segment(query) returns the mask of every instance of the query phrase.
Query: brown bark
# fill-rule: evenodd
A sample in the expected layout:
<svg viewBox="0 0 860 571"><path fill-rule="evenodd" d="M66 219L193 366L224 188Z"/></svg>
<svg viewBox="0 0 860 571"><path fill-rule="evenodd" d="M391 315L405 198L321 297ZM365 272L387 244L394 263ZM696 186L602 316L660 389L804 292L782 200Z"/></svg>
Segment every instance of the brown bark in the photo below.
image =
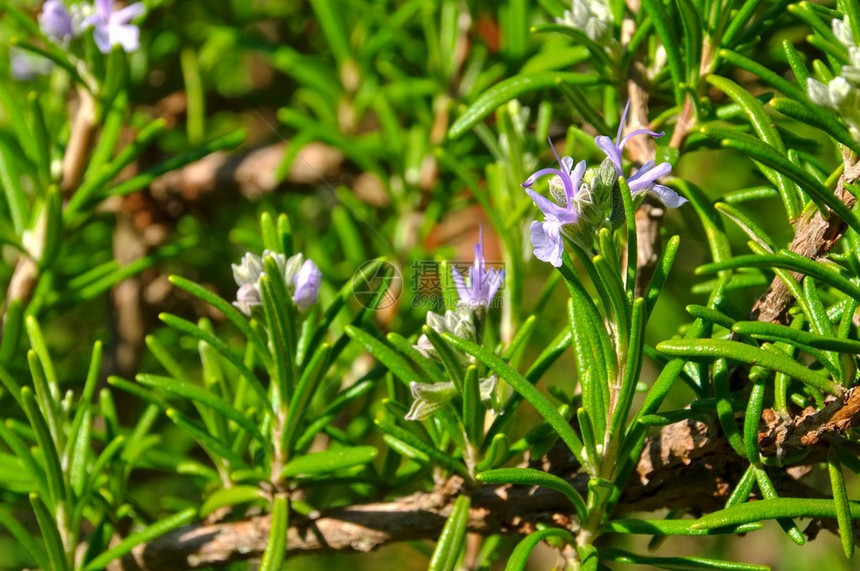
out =
<svg viewBox="0 0 860 571"><path fill-rule="evenodd" d="M814 260L826 255L846 230L846 223L828 208L825 214L817 209L806 212L798 221L794 237L789 250ZM784 283L776 276L765 294L758 299L753 307L750 318L760 321L786 324L788 310L795 301ZM860 178L860 167L857 156L846 149L843 153L844 171L838 182L835 194L849 209L854 206L856 199L846 186L852 184ZM805 277L801 274L792 274L799 282Z"/></svg>

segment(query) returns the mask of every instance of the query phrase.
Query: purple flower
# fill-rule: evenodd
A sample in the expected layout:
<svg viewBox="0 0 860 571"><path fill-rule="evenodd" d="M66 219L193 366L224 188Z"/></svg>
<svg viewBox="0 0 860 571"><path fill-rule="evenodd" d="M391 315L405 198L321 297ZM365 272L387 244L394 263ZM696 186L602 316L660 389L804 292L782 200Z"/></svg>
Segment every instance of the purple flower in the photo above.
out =
<svg viewBox="0 0 860 571"><path fill-rule="evenodd" d="M557 268L562 265L563 242L561 234L564 225L575 224L580 216L575 203L575 195L579 188L586 169L586 161L580 161L574 168L573 159L567 156L560 159L553 147L553 152L561 169L545 168L533 173L523 184L528 194L546 218L543 222L533 221L530 227L530 234L535 256L540 260L548 262ZM548 175L555 175L562 181L565 206L561 206L534 191L530 187L539 178Z"/></svg>
<svg viewBox="0 0 860 571"><path fill-rule="evenodd" d="M635 195L641 192L650 192L656 196L667 208L675 208L679 207L687 202L687 200L668 187L654 182L659 178L668 174L671 170L671 166L667 161L655 166L655 161L651 160L644 165L634 174L627 180L628 185L632 194Z"/></svg>
<svg viewBox="0 0 860 571"><path fill-rule="evenodd" d="M84 29L94 26L94 39L99 50L105 54L109 53L114 45L120 45L126 53L139 49L139 29L136 25L130 24L132 20L145 13L145 7L140 1L114 12L114 0L96 0L95 5L96 10L95 14L85 19L82 24Z"/></svg>
<svg viewBox="0 0 860 571"><path fill-rule="evenodd" d="M64 43L74 36L73 20L71 15L61 0L47 0L43 6L42 11L38 18L40 29L48 38L57 43Z"/></svg>
<svg viewBox="0 0 860 571"><path fill-rule="evenodd" d="M656 183L656 179L669 174L671 170L671 164L665 162L655 166L654 161L649 161L632 176L626 180L633 195L643 192L650 192L654 194L669 208L677 208L688 201L667 187ZM642 129L634 130L622 138L623 129L625 125L630 103L628 100L621 118L616 137L617 144L607 136L602 135L595 138L595 143L607 156L615 166L617 176L623 176L622 153L625 146L632 137L642 134L646 134L656 138L662 137L665 133Z"/></svg>
<svg viewBox="0 0 860 571"><path fill-rule="evenodd" d="M232 304L246 315L250 316L254 307L262 306L262 296L259 288L256 283L248 283L240 285L236 295L236 301Z"/></svg>
<svg viewBox="0 0 860 571"><path fill-rule="evenodd" d="M12 77L19 81L32 81L36 79L41 75L47 75L52 71L53 64L50 60L22 50L18 48L10 48L10 69Z"/></svg>
<svg viewBox="0 0 860 571"><path fill-rule="evenodd" d="M482 307L488 307L503 282L506 272L502 269L485 268L485 258L483 250L483 230L481 225L479 232L479 240L474 249L475 255L474 265L469 270L468 288L463 277L455 268L451 269L461 303L473 308Z"/></svg>
<svg viewBox="0 0 860 571"><path fill-rule="evenodd" d="M306 259L294 278L294 282L295 290L292 299L301 312L307 309L317 301L318 293L321 283L322 274L312 260Z"/></svg>

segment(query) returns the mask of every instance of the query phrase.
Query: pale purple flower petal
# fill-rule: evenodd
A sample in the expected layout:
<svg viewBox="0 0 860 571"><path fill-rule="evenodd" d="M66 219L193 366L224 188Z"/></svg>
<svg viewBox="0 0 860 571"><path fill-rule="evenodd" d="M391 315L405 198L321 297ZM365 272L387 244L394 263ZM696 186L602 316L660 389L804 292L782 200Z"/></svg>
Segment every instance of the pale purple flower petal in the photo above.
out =
<svg viewBox="0 0 860 571"><path fill-rule="evenodd" d="M467 288L464 277L453 267L452 272L460 300L464 304L474 308L481 307L488 307L503 281L505 274L504 270L492 269L487 269L483 248L483 231L482 226L479 231L479 240L474 249L475 255L474 265L469 268L469 280Z"/></svg>
<svg viewBox="0 0 860 571"><path fill-rule="evenodd" d="M586 161L581 161L575 165L572 157L559 158L553 147L553 152L561 169L546 168L536 172L523 183L527 193L546 218L543 222L533 221L530 228L531 239L535 256L539 259L550 263L556 267L561 266L561 255L563 251L561 232L563 225L575 224L579 218L576 196L586 170ZM562 206L551 200L528 188L539 178L548 175L554 175L560 178L564 187L566 204Z"/></svg>
<svg viewBox="0 0 860 571"><path fill-rule="evenodd" d="M10 49L10 71L13 78L19 81L32 81L36 79L40 76L49 74L52 70L53 64L50 60L22 50L14 47Z"/></svg>
<svg viewBox="0 0 860 571"><path fill-rule="evenodd" d="M318 294L321 283L322 275L320 271L311 259L306 259L294 279L295 290L292 300L301 311L306 310L317 301Z"/></svg>
<svg viewBox="0 0 860 571"><path fill-rule="evenodd" d="M48 38L57 43L63 43L72 38L74 34L71 14L60 0L47 0L43 6L42 11L38 18L40 29Z"/></svg>
<svg viewBox="0 0 860 571"><path fill-rule="evenodd" d="M622 160L621 151L609 137L604 135L595 137L595 143L599 149L601 149L613 163L615 166L618 176L621 176L622 172Z"/></svg>
<svg viewBox="0 0 860 571"><path fill-rule="evenodd" d="M82 24L84 28L94 27L94 39L99 50L103 53L109 53L114 45L120 45L125 52L136 51L139 47L139 29L136 25L130 24L131 20L145 13L145 7L140 1L114 12L114 0L96 0L96 14L85 19Z"/></svg>
<svg viewBox="0 0 860 571"><path fill-rule="evenodd" d="M139 39L139 27L132 25L120 25L112 24L108 27L109 39L110 46L116 45L120 45L125 52L129 53L137 50L140 46Z"/></svg>
<svg viewBox="0 0 860 571"><path fill-rule="evenodd" d="M653 184L648 191L655 195L667 208L678 208L689 201L668 187L658 184Z"/></svg>
<svg viewBox="0 0 860 571"><path fill-rule="evenodd" d="M622 114L614 143L608 136L602 135L595 137L595 143L607 156L614 164L618 176L623 176L622 157L623 150L627 143L632 137L643 134L646 134L656 138L662 137L665 133L652 131L647 129L638 129L631 132L622 138L623 127L626 123L630 102L628 101Z"/></svg>
<svg viewBox="0 0 860 571"><path fill-rule="evenodd" d="M241 285L236 294L236 301L232 304L246 315L250 316L253 308L262 305L262 297L258 285L254 283L248 283Z"/></svg>
<svg viewBox="0 0 860 571"><path fill-rule="evenodd" d="M632 193L637 193L648 189L657 179L670 173L671 171L671 166L667 161L655 166L653 159L644 164L636 173L627 179L628 185Z"/></svg>
<svg viewBox="0 0 860 571"><path fill-rule="evenodd" d="M117 11L111 14L110 18L113 23L120 24L127 24L136 18L145 14L146 9L142 2L136 2Z"/></svg>
<svg viewBox="0 0 860 571"><path fill-rule="evenodd" d="M543 222L533 221L530 227L530 234L535 256L540 260L550 263L555 267L560 267L562 263L563 241L560 233L562 224L557 221L547 220Z"/></svg>

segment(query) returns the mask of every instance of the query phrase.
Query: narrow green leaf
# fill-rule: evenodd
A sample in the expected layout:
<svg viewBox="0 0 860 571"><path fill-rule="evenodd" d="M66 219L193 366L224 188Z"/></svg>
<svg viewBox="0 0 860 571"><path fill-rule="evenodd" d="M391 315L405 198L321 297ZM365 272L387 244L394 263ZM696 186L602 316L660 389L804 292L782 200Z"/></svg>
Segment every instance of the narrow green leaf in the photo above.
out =
<svg viewBox="0 0 860 571"><path fill-rule="evenodd" d="M628 355L621 381L616 393L617 397L615 409L612 413L609 434L610 440L621 434L624 429L629 413L642 365L642 353L645 329L645 302L643 298L637 298L633 303L630 329L631 333L628 345Z"/></svg>
<svg viewBox="0 0 860 571"><path fill-rule="evenodd" d="M56 446L51 436L48 426L37 405L32 390L28 387L22 387L21 392L21 405L34 432L35 437L45 462L45 470L50 497L55 506L66 500L66 491L60 462Z"/></svg>
<svg viewBox="0 0 860 571"><path fill-rule="evenodd" d="M438 332L433 329L428 325L424 325L421 330L433 346L437 355L443 364L450 380L453 381L458 390L462 393L465 378L464 365L460 357Z"/></svg>
<svg viewBox="0 0 860 571"><path fill-rule="evenodd" d="M854 531L851 516L850 504L839 458L834 448L830 447L828 451L828 470L839 529L840 538L844 554L847 559L852 559L854 552Z"/></svg>
<svg viewBox="0 0 860 571"><path fill-rule="evenodd" d="M200 340L210 345L237 369L239 373L243 375L262 403L268 403L267 393L254 373L246 366L242 357L238 355L220 339L196 325L186 320L167 313L161 313L158 318L169 326Z"/></svg>
<svg viewBox="0 0 860 571"><path fill-rule="evenodd" d="M32 506L47 550L47 556L50 561L50 568L54 571L64 571L68 569L67 559L55 517L49 510L39 495L35 493L31 493L29 497Z"/></svg>
<svg viewBox="0 0 860 571"><path fill-rule="evenodd" d="M269 536L269 540L264 551L259 569L262 571L281 571L284 565L284 561L286 557L287 543L287 535L289 519L289 499L285 493L277 493L274 499L272 513L272 519Z"/></svg>
<svg viewBox="0 0 860 571"><path fill-rule="evenodd" d="M446 333L442 336L453 346L473 356L483 363L498 375L528 401L555 430L581 464L585 463L582 442L567 422L541 393L524 377L497 356L483 348L469 341L458 338Z"/></svg>
<svg viewBox="0 0 860 571"><path fill-rule="evenodd" d="M547 33L552 32L564 34L574 38L577 44L584 46L592 56L597 61L611 71L613 67L613 62L606 53L605 48L593 40L583 31L568 25L562 24L540 24L531 27L532 33ZM599 125L591 124L596 127ZM601 132L609 132L607 130Z"/></svg>
<svg viewBox="0 0 860 571"><path fill-rule="evenodd" d="M178 379L148 374L139 374L134 378L137 382L146 386L160 389L170 393L201 404L210 408L217 413L234 422L245 430L253 437L262 442L263 438L258 427L250 417L235 409L223 400L214 392Z"/></svg>
<svg viewBox="0 0 860 571"><path fill-rule="evenodd" d="M851 135L847 128L831 113L814 103L810 102L804 98L800 99L774 98L768 104L781 113L791 118L820 129L824 131L839 142L852 150L856 153L860 153L860 144Z"/></svg>
<svg viewBox="0 0 860 571"><path fill-rule="evenodd" d="M856 231L860 231L860 218L835 196L833 192L806 171L765 143L749 135L728 129L709 126L702 126L699 131L711 138L719 140L723 147L734 149L784 174L799 185L802 190L814 200L827 205L831 209Z"/></svg>
<svg viewBox="0 0 860 571"><path fill-rule="evenodd" d="M464 466L455 458L444 452L422 441L410 432L394 424L390 418L375 419L375 424L389 436L397 440L423 454L434 462L462 476L466 476L467 472Z"/></svg>
<svg viewBox="0 0 860 571"><path fill-rule="evenodd" d="M32 480L32 487L39 493L40 497L51 499L51 494L45 472L41 465L39 465L29 447L20 440L11 427L12 420L7 420L4 422L0 420L0 437L7 445L24 468L25 475Z"/></svg>
<svg viewBox="0 0 860 571"><path fill-rule="evenodd" d="M189 508L178 513L158 521L137 532L130 535L115 546L102 553L83 567L84 571L93 571L106 567L108 563L126 555L136 546L153 540L167 533L190 523L196 518L197 510L193 508Z"/></svg>
<svg viewBox="0 0 860 571"><path fill-rule="evenodd" d="M758 135L766 145L771 147L780 155L786 152L781 138L767 115L761 102L746 90L730 80L716 75L709 75L705 80L731 97L741 108ZM802 203L795 187L785 177L782 173L777 172L776 183L786 208L789 217L792 221L799 216L802 207Z"/></svg>
<svg viewBox="0 0 860 571"><path fill-rule="evenodd" d="M503 465L510 458L510 443L508 437L502 433L494 436L488 446L483 459L475 466L475 470L479 472L496 468Z"/></svg>
<svg viewBox="0 0 860 571"><path fill-rule="evenodd" d="M720 559L711 559L699 557L662 557L644 556L617 549L607 548L601 548L599 552L601 559L627 564L652 566L660 569L681 570L712 569L731 571L770 571L768 566L727 561Z"/></svg>
<svg viewBox="0 0 860 571"><path fill-rule="evenodd" d="M716 202L714 208L726 216L731 220L754 241L771 253L777 249L776 245L772 238L760 227L754 222L742 211L729 204L722 202Z"/></svg>
<svg viewBox="0 0 860 571"><path fill-rule="evenodd" d="M576 541L573 535L567 530L560 528L551 527L533 532L519 542L509 558L504 571L525 571L528 567L528 562L532 553L544 540L555 537L560 539L569 545L575 545Z"/></svg>
<svg viewBox="0 0 860 571"><path fill-rule="evenodd" d="M230 446L226 443L219 440L207 432L201 427L176 409L168 408L165 412L168 417L178 426L184 430L205 450L212 460L214 465L221 466L225 461L230 463L233 468L240 468L247 467L243 459L233 452Z"/></svg>
<svg viewBox="0 0 860 571"><path fill-rule="evenodd" d="M64 217L67 221L109 184L120 172L130 164L160 135L166 130L166 120L160 118L151 122L140 131L134 141L117 154L115 158L91 177L83 182L68 202L65 209Z"/></svg>
<svg viewBox="0 0 860 571"><path fill-rule="evenodd" d="M860 298L860 287L830 268L828 264L814 261L787 250L781 250L774 254L761 254L737 256L727 260L703 265L696 269L696 274L716 273L724 270L742 268L779 268L811 276L817 280L828 284L854 298Z"/></svg>
<svg viewBox="0 0 860 571"><path fill-rule="evenodd" d="M375 358L392 372L396 376L407 385L411 382L415 381L419 376L412 368L407 361L383 342L362 330L349 324L345 329L346 333L354 340L362 346Z"/></svg>
<svg viewBox="0 0 860 571"><path fill-rule="evenodd" d="M433 382L446 382L448 379L443 368L439 366L438 362L427 358L418 351L409 340L396 333L392 332L387 335L386 339L399 351L410 358L426 375L426 380Z"/></svg>
<svg viewBox="0 0 860 571"><path fill-rule="evenodd" d="M22 184L22 174L18 168L19 157L12 144L4 136L0 135L0 185L3 189L6 203L17 237L21 235L28 226L29 210L29 200Z"/></svg>
<svg viewBox="0 0 860 571"><path fill-rule="evenodd" d="M764 403L765 389L765 375L750 373L750 379L752 382L752 389L749 397L745 416L744 417L744 442L746 455L751 464L759 465L760 461L760 457L758 445L758 430Z"/></svg>
<svg viewBox="0 0 860 571"><path fill-rule="evenodd" d="M239 504L259 501L265 499L259 487L255 486L235 486L235 487L220 489L209 495L200 508L199 516L204 518L217 510L226 507L231 507Z"/></svg>
<svg viewBox="0 0 860 571"><path fill-rule="evenodd" d="M303 371L288 407L289 415L287 426L282 437L283 449L288 455L292 453L301 423L307 416L309 404L320 382L323 378L330 364L331 346L323 343Z"/></svg>
<svg viewBox="0 0 860 571"><path fill-rule="evenodd" d="M601 532L663 536L675 535L686 536L695 536L725 534L738 534L751 532L762 528L763 524L755 522L719 528L705 529L694 528L691 524L697 520L685 519L670 519L656 520L634 519L618 519L609 522L601 528Z"/></svg>
<svg viewBox="0 0 860 571"><path fill-rule="evenodd" d="M746 450L744 440L737 424L731 399L731 393L729 367L725 358L715 360L712 370L714 391L716 399L716 411L718 419L727 439L734 451L741 456L745 455Z"/></svg>
<svg viewBox="0 0 860 571"><path fill-rule="evenodd" d="M314 475L328 473L370 463L376 458L378 451L375 446L358 446L350 448L335 448L309 454L292 459L286 464L281 472L281 477L287 479L302 475Z"/></svg>
<svg viewBox="0 0 860 571"><path fill-rule="evenodd" d="M569 482L555 475L539 470L528 468L506 468L481 472L475 477L481 482L493 484L510 484L545 487L556 491L564 495L572 504L581 522L587 521L588 512L585 502L581 495Z"/></svg>
<svg viewBox="0 0 860 571"><path fill-rule="evenodd" d="M18 544L23 550L27 552L39 568L47 570L51 568L51 561L42 546L34 540L29 530L22 525L18 519L7 506L0 506L0 524Z"/></svg>
<svg viewBox="0 0 860 571"><path fill-rule="evenodd" d="M262 337L250 324L247 317L241 313L238 309L216 294L193 282L177 275L170 275L169 282L204 301L220 311L237 327L254 347L265 367L271 367L271 358Z"/></svg>
<svg viewBox="0 0 860 571"><path fill-rule="evenodd" d="M539 72L534 74L513 76L502 81L485 91L451 126L448 133L449 139L457 139L500 106L513 99L534 91L550 88L560 84L576 85L580 86L589 85L597 85L603 81L596 76L565 72Z"/></svg>
<svg viewBox="0 0 860 571"><path fill-rule="evenodd" d="M680 87L685 81L684 71L684 60L680 52L680 42L676 39L680 36L666 11L663 2L659 0L644 0L641 5L650 18L665 50L675 92L675 103L680 105L684 102Z"/></svg>
<svg viewBox="0 0 860 571"><path fill-rule="evenodd" d="M841 339L836 337L821 335L773 323L766 323L755 321L744 321L735 323L732 329L736 333L750 336L754 338L795 343L827 351L833 351L851 354L860 354L860 341L848 339Z"/></svg>
<svg viewBox="0 0 860 571"><path fill-rule="evenodd" d="M755 466L756 478L760 489L765 500L778 499L777 493L765 469ZM777 517L777 521L782 528L786 533L797 545L805 545L805 537L793 519L789 517Z"/></svg>
<svg viewBox="0 0 860 571"><path fill-rule="evenodd" d="M657 350L668 355L683 357L696 360L700 359L707 360L722 357L742 362L751 365L759 365L775 371L782 372L814 388L840 397L844 392L843 388L826 377L805 367L789 358L735 341L716 339L686 339L665 341L657 345Z"/></svg>
<svg viewBox="0 0 860 571"><path fill-rule="evenodd" d="M457 567L457 562L464 544L469 517L470 497L464 493L457 497L440 535L428 566L429 571L454 571Z"/></svg>
<svg viewBox="0 0 860 571"><path fill-rule="evenodd" d="M147 169L141 173L125 181L121 182L109 190L106 196L122 196L150 185L155 179L164 174L178 169L217 151L234 148L244 142L247 134L242 130L237 130L216 138L196 149L169 159L153 167Z"/></svg>

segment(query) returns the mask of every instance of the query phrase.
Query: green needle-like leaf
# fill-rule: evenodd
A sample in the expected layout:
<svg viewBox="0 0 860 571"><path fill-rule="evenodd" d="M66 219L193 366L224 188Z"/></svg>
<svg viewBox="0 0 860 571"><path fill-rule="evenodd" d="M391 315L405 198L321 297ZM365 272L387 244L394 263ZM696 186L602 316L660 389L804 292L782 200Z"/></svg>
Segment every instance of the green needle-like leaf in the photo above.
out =
<svg viewBox="0 0 860 571"><path fill-rule="evenodd" d="M281 472L282 477L288 479L300 475L312 475L328 473L370 463L378 454L377 448L372 446L359 446L350 448L336 448L309 454L292 459L286 464Z"/></svg>
<svg viewBox="0 0 860 571"><path fill-rule="evenodd" d="M693 527L697 529L710 529L771 519L800 517L815 518L837 518L837 512L834 500L795 498L774 498L745 503L705 515L694 523ZM849 512L852 520L860 520L860 502L849 501Z"/></svg>
<svg viewBox="0 0 860 571"><path fill-rule="evenodd" d="M226 418L234 422L245 430L253 437L260 441L264 441L258 427L253 420L224 401L213 392L204 388L173 378L147 374L139 374L136 378L137 382L149 387L158 388L189 400L201 403Z"/></svg>
<svg viewBox="0 0 860 571"><path fill-rule="evenodd" d="M831 447L828 451L828 469L839 530L840 539L845 557L851 559L855 551L853 525L851 519L851 509L840 461L835 449Z"/></svg>
<svg viewBox="0 0 860 571"><path fill-rule="evenodd" d="M245 364L243 358L234 352L229 346L214 335L204 330L198 326L184 319L165 313L161 313L158 318L169 326L198 339L212 346L221 355L235 367L239 373L243 375L262 403L267 403L268 399L266 391L256 376Z"/></svg>
<svg viewBox="0 0 860 571"><path fill-rule="evenodd" d="M190 523L196 518L197 510L193 508L189 508L152 524L142 530L130 535L115 546L104 552L84 566L84 571L93 571L104 568L109 563L129 553L138 545L149 542L173 530Z"/></svg>
<svg viewBox="0 0 860 571"><path fill-rule="evenodd" d="M665 341L657 345L657 350L668 355L697 359L709 360L721 357L738 361L751 365L759 365L777 371L782 372L814 388L840 397L844 392L843 388L823 375L808 369L790 358L742 343L734 341L717 339L690 339Z"/></svg>
<svg viewBox="0 0 860 571"><path fill-rule="evenodd" d="M272 519L269 536L269 540L264 551L260 567L260 571L281 571L286 556L287 542L287 534L289 519L289 499L284 493L278 493L274 499L272 513Z"/></svg>
<svg viewBox="0 0 860 571"><path fill-rule="evenodd" d="M769 567L762 565L740 563L718 559L713 559L697 557L662 557L644 556L612 548L599 549L601 558L606 560L635 565L651 566L662 569L681 570L712 569L730 571L770 571Z"/></svg>
<svg viewBox="0 0 860 571"><path fill-rule="evenodd" d="M553 537L559 538L569 545L575 545L575 537L568 531L561 528L548 528L536 531L530 534L519 542L508 560L505 571L526 571L529 559L535 548L545 540Z"/></svg>
<svg viewBox="0 0 860 571"><path fill-rule="evenodd" d="M174 285L188 292L222 312L243 334L254 347L265 367L271 366L271 358L261 335L251 327L247 317L242 314L238 309L216 294L195 283L180 276L172 275L168 280Z"/></svg>
<svg viewBox="0 0 860 571"><path fill-rule="evenodd" d="M428 566L429 571L454 571L457 567L457 562L465 541L466 531L469 517L470 497L465 494L461 494L456 499L437 542L436 546Z"/></svg>
<svg viewBox="0 0 860 571"><path fill-rule="evenodd" d="M226 488L218 490L213 493L205 500L200 508L200 517L205 518L210 514L222 508L250 502L263 500L264 497L259 487L255 486L236 486L231 488Z"/></svg>
<svg viewBox="0 0 860 571"><path fill-rule="evenodd" d="M348 335L362 346L375 358L389 369L393 374L407 385L411 382L415 381L421 377L409 364L406 360L382 341L360 329L349 324L345 330Z"/></svg>
<svg viewBox="0 0 860 571"><path fill-rule="evenodd" d="M585 522L588 514L585 502L581 495L570 483L559 477L539 470L528 468L508 468L485 471L480 473L475 477L480 481L493 484L510 484L546 487L562 494L569 500L575 509L581 522Z"/></svg>
<svg viewBox="0 0 860 571"><path fill-rule="evenodd" d="M457 139L500 106L513 99L534 91L550 88L560 84L576 85L580 86L600 84L602 80L596 76L565 72L539 72L528 75L518 75L504 80L484 92L452 125L448 133L449 139Z"/></svg>
<svg viewBox="0 0 860 571"><path fill-rule="evenodd" d="M541 415L555 430L581 464L585 464L585 459L583 455L583 446L580 439L567 422L541 393L524 377L497 356L483 348L469 341L461 339L447 333L442 336L453 346L475 357L497 374L533 406Z"/></svg>
<svg viewBox="0 0 860 571"><path fill-rule="evenodd" d="M754 522L733 526L728 526L720 528L704 529L696 528L691 525L697 520L685 519L670 519L656 520L634 519L618 519L605 524L600 530L605 533L617 533L661 536L666 535L696 536L724 534L738 534L751 532L762 528L765 525L759 522Z"/></svg>
<svg viewBox="0 0 860 571"><path fill-rule="evenodd" d="M67 559L55 516L49 510L38 494L30 493L30 502L34 510L39 527L42 533L42 537L46 547L48 558L54 571L65 571L68 567Z"/></svg>
<svg viewBox="0 0 860 571"><path fill-rule="evenodd" d="M811 276L840 290L856 299L860 299L860 288L839 273L829 268L827 264L814 261L787 250L781 250L774 254L762 254L737 256L727 260L703 265L696 269L697 274L714 273L729 269L746 268L780 268Z"/></svg>

